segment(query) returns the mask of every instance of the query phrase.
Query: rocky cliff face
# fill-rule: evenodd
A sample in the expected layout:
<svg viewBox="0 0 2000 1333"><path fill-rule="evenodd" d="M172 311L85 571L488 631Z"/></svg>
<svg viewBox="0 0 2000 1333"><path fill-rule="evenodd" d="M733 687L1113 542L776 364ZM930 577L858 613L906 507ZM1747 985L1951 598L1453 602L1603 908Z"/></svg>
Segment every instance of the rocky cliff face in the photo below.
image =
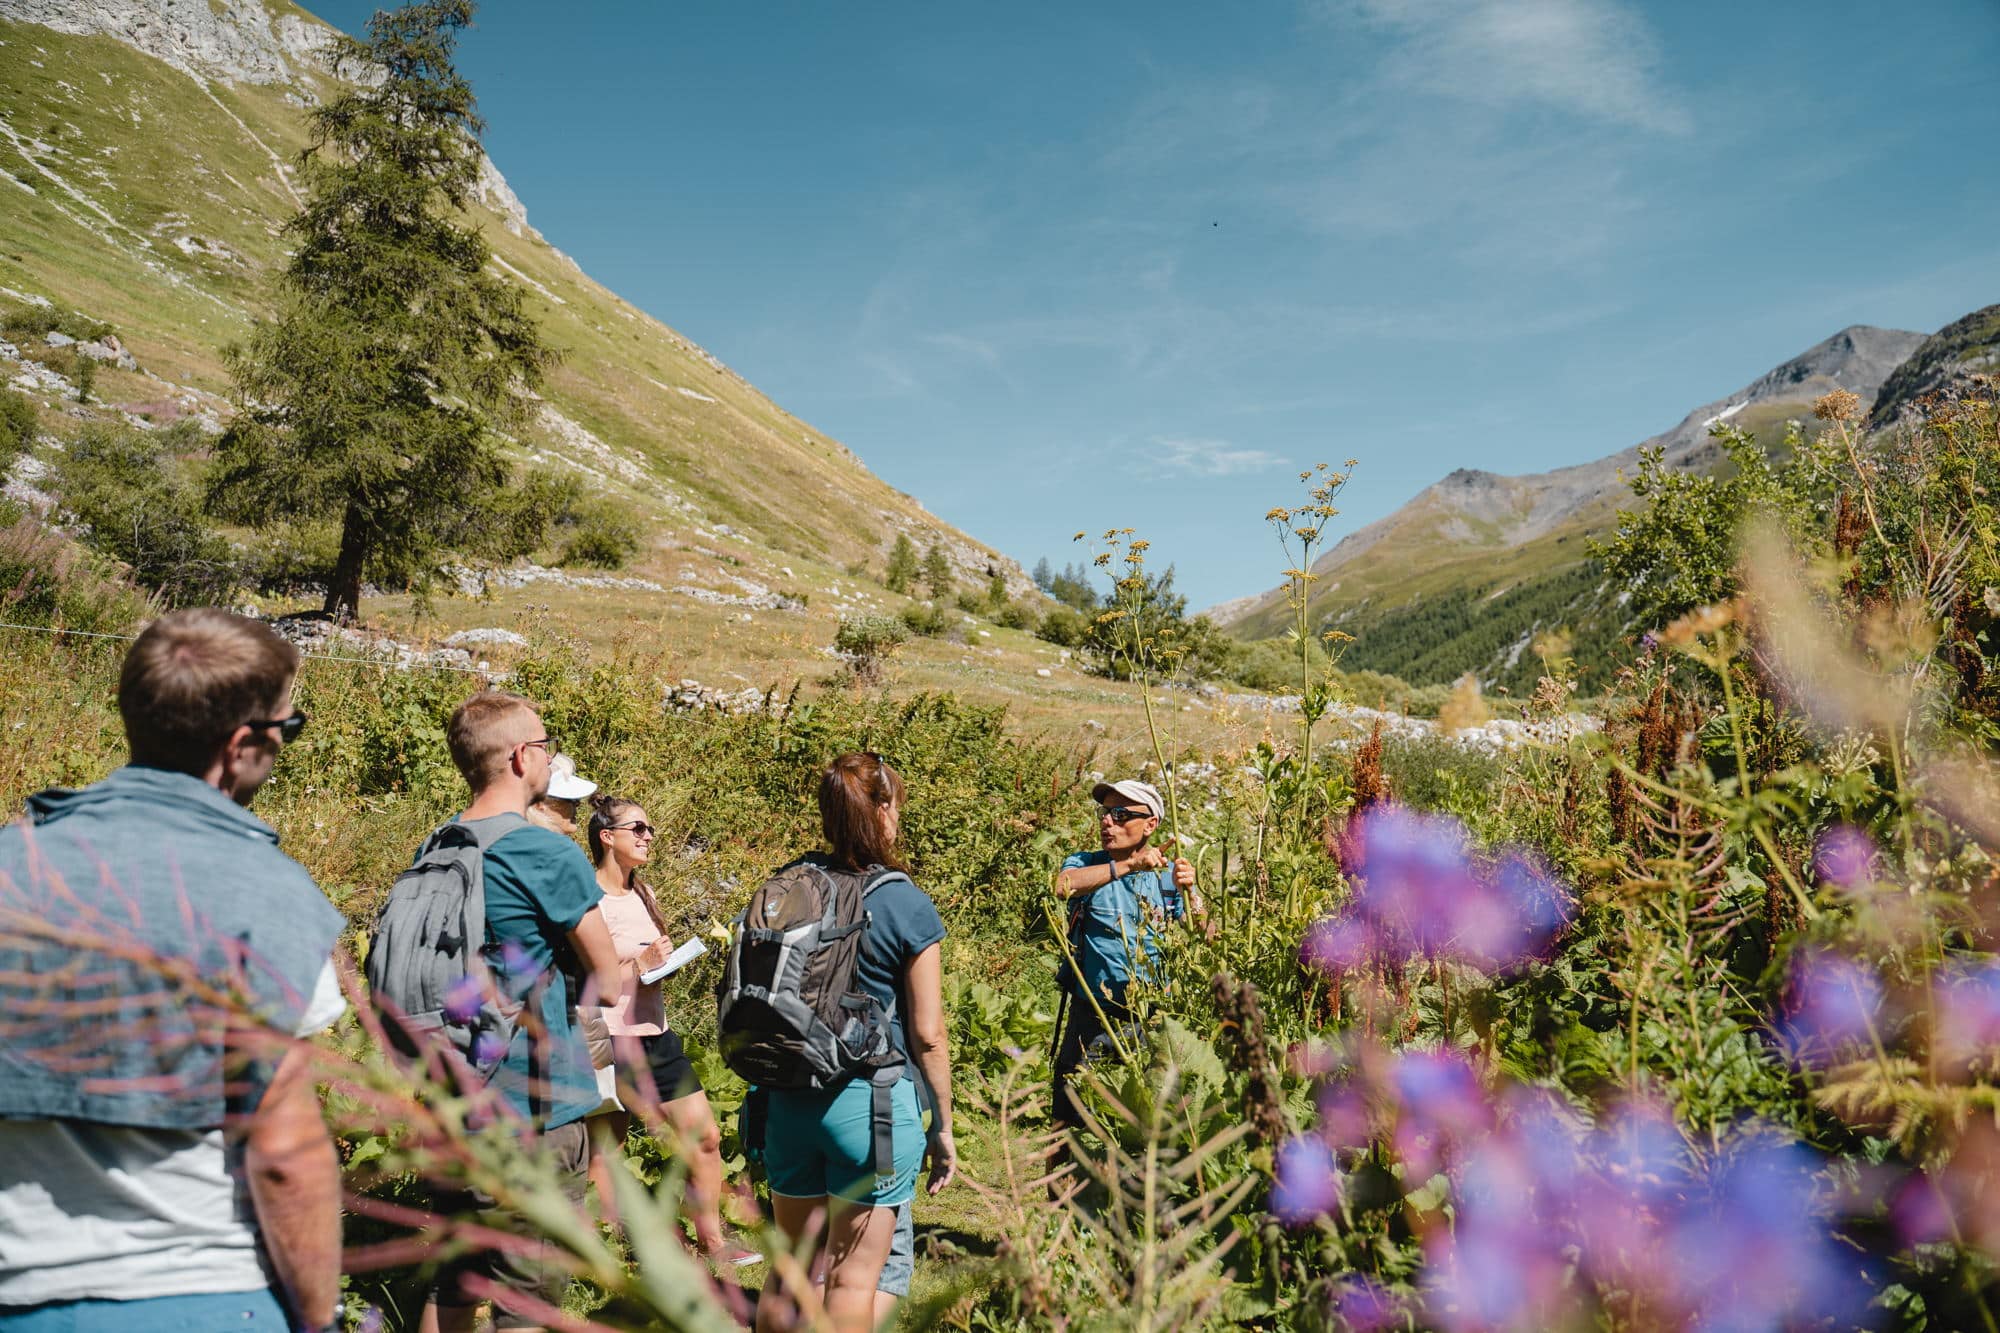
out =
<svg viewBox="0 0 2000 1333"><path fill-rule="evenodd" d="M69 35L110 37L159 60L194 79L269 85L292 85L306 103L316 99L310 76L330 73L329 51L338 35L330 26L293 12L272 16L262 0L0 0L0 19L37 24ZM507 229L517 235L532 235L525 208L491 160L483 155L473 196L500 216ZM340 70L345 77L366 77L364 71Z"/></svg>
<svg viewBox="0 0 2000 1333"><path fill-rule="evenodd" d="M2000 378L2000 305L1991 305L1968 315L1929 337L1884 383L1870 416L1869 427L1877 429L1899 424L1917 413L1926 397L1950 402L1973 390L1975 378Z"/></svg>
<svg viewBox="0 0 2000 1333"><path fill-rule="evenodd" d="M113 37L193 77L265 84L297 81L301 67L332 41L333 30L290 13L273 22L261 0L0 0L0 18L37 24L72 35L103 35Z"/></svg>

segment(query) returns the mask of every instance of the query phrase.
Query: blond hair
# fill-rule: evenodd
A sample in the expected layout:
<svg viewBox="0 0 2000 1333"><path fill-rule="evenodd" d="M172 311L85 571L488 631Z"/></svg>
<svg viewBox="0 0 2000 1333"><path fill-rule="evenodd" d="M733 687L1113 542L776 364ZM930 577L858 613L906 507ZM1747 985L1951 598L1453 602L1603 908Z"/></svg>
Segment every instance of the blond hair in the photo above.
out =
<svg viewBox="0 0 2000 1333"><path fill-rule="evenodd" d="M231 733L244 722L268 719L278 710L296 674L300 658L297 649L261 623L214 607L173 611L154 621L137 639L123 659L117 697L133 763L199 775L205 771Z"/></svg>
<svg viewBox="0 0 2000 1333"><path fill-rule="evenodd" d="M454 712L447 727L447 741L454 764L474 792L481 791L499 777L519 740L515 736L514 719L537 712L534 702L520 695L489 689L467 699Z"/></svg>

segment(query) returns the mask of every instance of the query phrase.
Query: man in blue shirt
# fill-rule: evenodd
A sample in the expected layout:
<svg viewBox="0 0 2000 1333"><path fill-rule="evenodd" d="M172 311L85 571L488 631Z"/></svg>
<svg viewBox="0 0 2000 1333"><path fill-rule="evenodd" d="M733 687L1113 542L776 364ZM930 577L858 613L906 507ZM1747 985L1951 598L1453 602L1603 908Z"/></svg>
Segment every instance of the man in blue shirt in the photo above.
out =
<svg viewBox="0 0 2000 1333"><path fill-rule="evenodd" d="M521 1119L488 1132L534 1131L561 1171L567 1195L580 1208L587 1191L588 1140L583 1120L601 1101L577 1006L596 1006L600 995L615 999L622 987L616 953L598 904L602 896L594 870L578 843L523 819L528 806L548 791L553 744L531 702L517 695L488 690L462 703L449 722L446 740L474 798L458 820L465 825L495 818L513 825L490 844L482 862L488 944L499 951L498 985L532 1009L539 1021L521 1023L491 1079ZM472 1329L479 1297L462 1279L473 1274L559 1307L568 1281L565 1271L532 1255L483 1253L455 1262L439 1275L436 1304L441 1333ZM520 1225L481 1196L440 1199L440 1212L474 1205L487 1225L515 1231ZM510 1311L504 1298L495 1299L497 1328L539 1328L539 1320Z"/></svg>
<svg viewBox="0 0 2000 1333"><path fill-rule="evenodd" d="M335 1319L340 1259L339 1163L319 1106L311 1038L346 1010L332 960L345 921L248 806L306 720L291 704L299 653L265 625L212 608L163 614L130 647L117 691L131 761L91 787L31 795L26 818L0 831L0 1330L321 1329Z"/></svg>
<svg viewBox="0 0 2000 1333"><path fill-rule="evenodd" d="M1097 784L1091 795L1099 805L1100 850L1068 855L1055 880L1055 893L1071 903L1067 941L1076 966L1063 969L1068 1015L1054 1061L1056 1122L1071 1128L1081 1127L1081 1116L1067 1083L1108 1023L1119 1026L1133 1018L1125 993L1132 980L1153 981L1158 952L1158 926L1165 920L1181 920L1189 911L1195 883L1194 866L1148 844L1165 811L1159 790L1141 780Z"/></svg>

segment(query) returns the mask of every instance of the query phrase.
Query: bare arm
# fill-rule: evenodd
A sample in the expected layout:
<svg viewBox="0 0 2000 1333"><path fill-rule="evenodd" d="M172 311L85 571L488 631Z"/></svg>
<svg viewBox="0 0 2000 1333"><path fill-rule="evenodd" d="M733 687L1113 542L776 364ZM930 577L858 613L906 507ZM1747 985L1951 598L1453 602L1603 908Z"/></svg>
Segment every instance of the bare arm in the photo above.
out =
<svg viewBox="0 0 2000 1333"><path fill-rule="evenodd" d="M245 1168L252 1207L273 1270L295 1316L303 1327L322 1328L333 1320L339 1286L341 1246L339 1164L311 1076L312 1049L301 1042L286 1054L251 1119L245 1137Z"/></svg>
<svg viewBox="0 0 2000 1333"><path fill-rule="evenodd" d="M623 991L623 975L614 945L600 908L592 906L569 933L569 941L586 968L586 979L579 1005L609 1006L617 1003Z"/></svg>
<svg viewBox="0 0 2000 1333"><path fill-rule="evenodd" d="M1074 867L1061 871L1055 879L1055 891L1059 897L1068 898L1103 887L1115 878L1138 871L1160 869L1168 863L1164 853L1156 847L1145 845L1121 858L1113 857L1103 864Z"/></svg>
<svg viewBox="0 0 2000 1333"><path fill-rule="evenodd" d="M934 943L910 960L905 977L904 990L909 1002L908 1029L912 1054L933 1094L935 1119L932 1136L931 1169L928 1188L931 1193L939 1192L956 1175L957 1155L953 1130L953 1109L949 1044L941 993L941 948Z"/></svg>

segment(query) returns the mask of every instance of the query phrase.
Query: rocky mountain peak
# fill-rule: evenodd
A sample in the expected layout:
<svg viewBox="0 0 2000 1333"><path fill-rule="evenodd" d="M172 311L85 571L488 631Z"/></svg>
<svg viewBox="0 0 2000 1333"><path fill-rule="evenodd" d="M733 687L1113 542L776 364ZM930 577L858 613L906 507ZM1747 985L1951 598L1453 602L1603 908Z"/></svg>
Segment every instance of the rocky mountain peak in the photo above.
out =
<svg viewBox="0 0 2000 1333"><path fill-rule="evenodd" d="M1754 381L1740 397L1746 404L1797 396L1797 387L1815 379L1831 381L1867 397L1923 342L1925 334L1856 324L1843 329Z"/></svg>

